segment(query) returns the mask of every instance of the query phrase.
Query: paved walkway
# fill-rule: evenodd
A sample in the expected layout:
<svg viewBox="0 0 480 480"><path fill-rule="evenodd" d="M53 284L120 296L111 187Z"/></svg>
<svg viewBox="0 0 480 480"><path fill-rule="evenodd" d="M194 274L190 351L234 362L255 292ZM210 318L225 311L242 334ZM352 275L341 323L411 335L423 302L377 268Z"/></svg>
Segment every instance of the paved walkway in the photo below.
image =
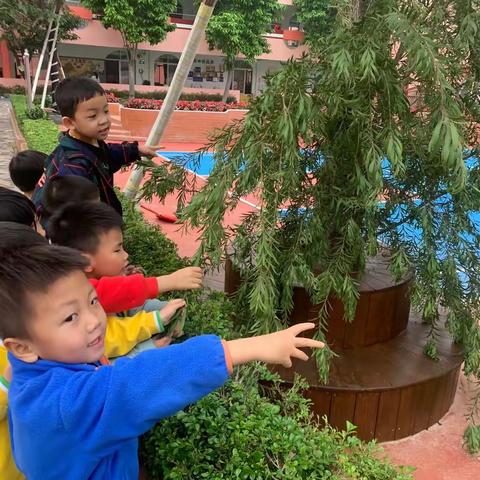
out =
<svg viewBox="0 0 480 480"><path fill-rule="evenodd" d="M12 157L16 152L15 131L11 119L11 111L12 107L10 101L4 98L0 98L0 186L11 188L15 188L10 178L8 171L8 165Z"/></svg>

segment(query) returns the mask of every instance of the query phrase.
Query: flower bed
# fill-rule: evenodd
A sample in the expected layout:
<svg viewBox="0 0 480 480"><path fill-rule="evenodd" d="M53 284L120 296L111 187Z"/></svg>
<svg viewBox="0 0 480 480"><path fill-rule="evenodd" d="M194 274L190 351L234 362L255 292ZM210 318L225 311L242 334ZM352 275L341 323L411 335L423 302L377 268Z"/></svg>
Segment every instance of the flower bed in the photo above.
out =
<svg viewBox="0 0 480 480"><path fill-rule="evenodd" d="M181 101L183 100L177 102L175 110L184 111L196 111L219 112L226 112L227 110L238 109L248 109L248 103L244 102L227 103L214 101ZM140 98L134 98L127 101L125 105L128 108L140 109L159 110L163 104L163 100L148 99Z"/></svg>
<svg viewBox="0 0 480 480"><path fill-rule="evenodd" d="M120 102L120 98L115 95L114 93L110 92L105 92L105 95L108 103L118 103Z"/></svg>

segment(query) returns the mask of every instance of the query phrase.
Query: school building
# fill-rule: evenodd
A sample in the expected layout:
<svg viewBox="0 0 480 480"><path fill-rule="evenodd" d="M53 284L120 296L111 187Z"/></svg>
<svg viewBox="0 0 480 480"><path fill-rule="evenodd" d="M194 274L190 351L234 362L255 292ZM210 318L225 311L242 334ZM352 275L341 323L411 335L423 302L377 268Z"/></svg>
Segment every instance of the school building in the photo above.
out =
<svg viewBox="0 0 480 480"><path fill-rule="evenodd" d="M105 29L99 20L91 11L83 7L80 0L71 0L66 2L72 11L83 20L81 27L75 32L79 39L71 41L64 41L58 45L58 51L65 74L94 76L109 89L128 90L128 61L120 33L112 29ZM277 70L283 62L292 57L298 58L307 50L303 42L303 32L296 18L295 9L292 0L278 0L284 7L282 18L272 28L271 32L265 35L270 47L270 52L262 55L251 65L241 59L236 62L231 88L238 94L249 95L259 93L264 87L264 77L267 72ZM194 21L196 10L193 0L178 0L177 12L172 12L170 18L177 28L168 34L164 41L156 45L145 43L139 45L136 61L135 82L137 91L157 90L161 87L167 88L171 81ZM207 93L220 93L224 90L226 78L223 57L221 51L209 50L207 42L203 38L185 85L185 90L200 91ZM20 72L14 58L5 42L0 42L1 73L0 83L8 85L22 82Z"/></svg>

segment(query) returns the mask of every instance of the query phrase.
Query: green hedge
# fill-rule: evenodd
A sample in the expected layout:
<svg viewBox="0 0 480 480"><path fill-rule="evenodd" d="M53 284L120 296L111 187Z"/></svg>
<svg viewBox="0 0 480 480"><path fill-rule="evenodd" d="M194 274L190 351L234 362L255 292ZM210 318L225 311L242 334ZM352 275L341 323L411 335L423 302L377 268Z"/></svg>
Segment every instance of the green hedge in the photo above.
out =
<svg viewBox="0 0 480 480"><path fill-rule="evenodd" d="M146 223L140 213L134 209L132 203L122 197L124 213L124 242L126 250L130 255L129 259L132 264L143 266L148 275L156 276L170 273L188 265L187 261L179 257L175 244L165 237L158 227ZM233 326L233 305L223 292L216 292L208 291L174 292L170 293L169 297L180 297L186 299L188 308L188 321L184 329L187 336L197 335L203 333L213 333L225 338L231 338L236 336Z"/></svg>
<svg viewBox="0 0 480 480"><path fill-rule="evenodd" d="M379 448L373 443L365 444L354 436L354 427L349 424L347 432L338 432L329 427L319 428L312 422L307 402L300 393L305 386L301 381L289 392L277 396L278 400L274 401L262 395L255 381L258 372L248 366L224 387L174 416L163 421L142 439L141 458L147 469L151 480L195 480L204 478L210 480L308 480L315 479L348 480L404 480L412 478L408 470L394 467L386 461L379 459Z"/></svg>
<svg viewBox="0 0 480 480"><path fill-rule="evenodd" d="M222 101L223 94L219 94L203 93L200 92L196 93L181 93L179 100L192 101L198 100L201 101ZM161 100L165 99L167 92L165 91L141 92L136 91L134 97L137 98L141 98ZM117 97L123 100L129 99L128 91L121 91L113 89L109 89L108 92L113 93ZM226 103L233 103L237 101L235 97L229 96Z"/></svg>
<svg viewBox="0 0 480 480"><path fill-rule="evenodd" d="M48 119L29 119L27 116L26 95L9 95L15 111L18 123L27 143L29 149L37 150L48 154L51 153L58 143L59 131L57 125Z"/></svg>

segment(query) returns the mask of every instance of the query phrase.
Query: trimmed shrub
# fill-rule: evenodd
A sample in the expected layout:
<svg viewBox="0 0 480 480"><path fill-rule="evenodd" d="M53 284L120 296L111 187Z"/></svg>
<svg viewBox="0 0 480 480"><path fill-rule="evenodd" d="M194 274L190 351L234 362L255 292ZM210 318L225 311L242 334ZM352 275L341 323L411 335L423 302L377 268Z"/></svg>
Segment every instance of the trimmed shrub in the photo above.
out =
<svg viewBox="0 0 480 480"><path fill-rule="evenodd" d="M33 120L48 119L48 114L38 105L36 105L31 108L26 110L26 117L29 119Z"/></svg>
<svg viewBox="0 0 480 480"><path fill-rule="evenodd" d="M57 127L53 122L46 118L33 120L27 117L27 108L25 95L9 95L17 118L19 127L23 134L27 143L29 149L37 150L49 154L54 150L58 143L59 131Z"/></svg>
<svg viewBox="0 0 480 480"><path fill-rule="evenodd" d="M141 455L151 480L197 480L203 478L210 480L309 480L314 479L349 480L406 480L412 478L408 470L394 467L386 461L377 458L380 449L373 443L363 443L354 436L355 431L353 425L347 425L347 432L338 432L328 426L324 428L317 427L309 415L308 402L301 394L301 390L306 387L305 383L298 381L293 389L284 393L278 393L277 400L271 400L261 395L257 385L258 373L251 367L245 367L224 387L172 417L166 419L143 437Z"/></svg>

